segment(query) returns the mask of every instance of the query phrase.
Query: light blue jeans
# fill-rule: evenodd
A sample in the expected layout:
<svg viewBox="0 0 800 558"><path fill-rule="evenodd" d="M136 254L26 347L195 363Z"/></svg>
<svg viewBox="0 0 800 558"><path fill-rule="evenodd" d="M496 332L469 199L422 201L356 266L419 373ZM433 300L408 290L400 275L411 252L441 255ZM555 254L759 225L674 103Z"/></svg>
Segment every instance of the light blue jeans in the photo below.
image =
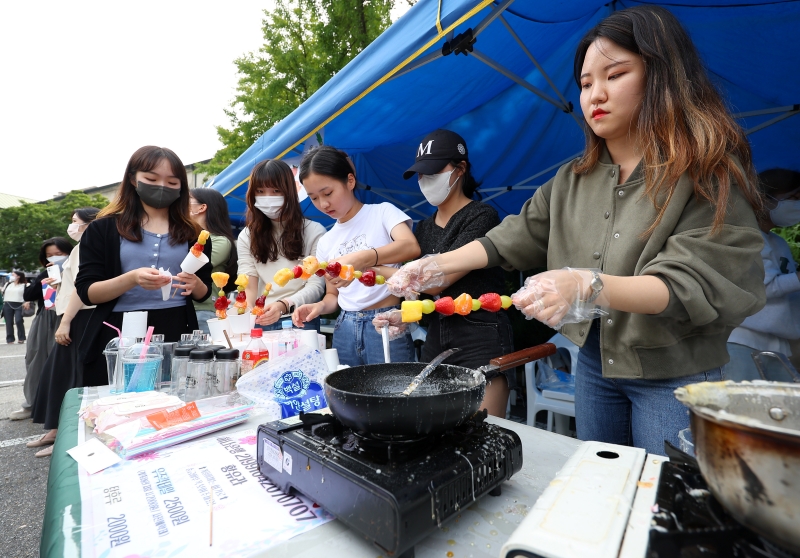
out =
<svg viewBox="0 0 800 558"><path fill-rule="evenodd" d="M333 348L337 349L340 363L352 366L385 363L382 338L371 322L378 313L385 312L399 307L388 307L379 309L353 312L345 311L341 312L335 324L333 338ZM411 335L407 334L390 342L390 356L392 362L415 362L413 343Z"/></svg>
<svg viewBox="0 0 800 558"><path fill-rule="evenodd" d="M577 434L579 439L639 447L650 453L663 455L665 439L679 448L678 431L689 427L689 410L676 399L673 392L676 388L703 381L720 381L724 379L721 367L689 376L663 380L621 379L603 378L599 346L599 328L593 323L588 340L579 354L575 376L575 405Z"/></svg>
<svg viewBox="0 0 800 558"><path fill-rule="evenodd" d="M210 334L210 331L206 322L210 319L216 318L216 313L213 311L204 310L196 311L199 328L205 333Z"/></svg>
<svg viewBox="0 0 800 558"><path fill-rule="evenodd" d="M256 324L256 326L264 331L280 331L282 328L282 322L287 321L292 322L291 318L285 318L282 320L280 319L272 324L266 325L262 325ZM320 318L318 317L308 322L304 323L304 327L301 329L308 330L314 330L318 332L320 331ZM298 329L293 323L292 325L293 328Z"/></svg>

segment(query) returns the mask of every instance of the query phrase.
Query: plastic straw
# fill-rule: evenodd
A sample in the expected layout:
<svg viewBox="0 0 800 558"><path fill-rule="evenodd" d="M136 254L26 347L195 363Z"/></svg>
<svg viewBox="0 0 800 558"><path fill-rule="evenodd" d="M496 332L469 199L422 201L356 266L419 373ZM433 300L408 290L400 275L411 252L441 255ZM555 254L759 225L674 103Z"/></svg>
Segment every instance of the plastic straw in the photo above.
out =
<svg viewBox="0 0 800 558"><path fill-rule="evenodd" d="M144 362L152 335L154 330L154 326L149 326L144 341L142 350L140 354L139 361L128 385L131 386L138 386L139 377L144 364Z"/></svg>
<svg viewBox="0 0 800 558"><path fill-rule="evenodd" d="M113 329L117 332L119 338L122 339L121 332L122 331L118 328L109 323L104 321L103 324Z"/></svg>

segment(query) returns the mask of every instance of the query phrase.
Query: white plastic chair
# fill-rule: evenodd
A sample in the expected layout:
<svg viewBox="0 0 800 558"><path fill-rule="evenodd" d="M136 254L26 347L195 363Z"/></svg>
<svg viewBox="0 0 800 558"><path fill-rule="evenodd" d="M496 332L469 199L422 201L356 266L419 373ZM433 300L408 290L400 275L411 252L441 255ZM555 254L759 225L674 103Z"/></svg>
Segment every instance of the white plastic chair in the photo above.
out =
<svg viewBox="0 0 800 558"><path fill-rule="evenodd" d="M528 409L526 425L534 427L536 414L540 411L547 411L547 430L561 434L567 435L569 431L569 422L568 417L575 417L574 393L570 394L548 390L540 390L536 387L535 372L535 362L525 364L525 377Z"/></svg>
<svg viewBox="0 0 800 558"><path fill-rule="evenodd" d="M568 393L550 390L539 390L536 385L535 372L535 361L525 364L525 378L528 410L526 424L534 427L536 414L540 411L547 411L547 430L566 435L569 431L569 417L575 417L574 393ZM576 345L560 334L556 334L548 341L559 347L567 348L570 353L572 371L574 371L579 349Z"/></svg>

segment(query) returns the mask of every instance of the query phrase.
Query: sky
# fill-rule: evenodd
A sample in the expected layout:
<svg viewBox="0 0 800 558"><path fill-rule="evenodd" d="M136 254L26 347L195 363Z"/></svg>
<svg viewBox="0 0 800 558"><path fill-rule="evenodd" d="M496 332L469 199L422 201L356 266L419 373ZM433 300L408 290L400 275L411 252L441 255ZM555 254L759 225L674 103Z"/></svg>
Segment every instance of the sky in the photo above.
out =
<svg viewBox="0 0 800 558"><path fill-rule="evenodd" d="M262 43L261 24L264 10L272 6L275 0L231 0L226 2L203 0L138 0L130 2L41 0L37 2L0 2L0 155L2 162L0 192L40 200L48 199L62 192L119 182L130 155L143 144L171 147L186 165L211 158L220 147L215 126L229 124L223 111L235 96L237 77L233 61L247 52L257 51ZM393 20L406 10L402 8L393 16Z"/></svg>

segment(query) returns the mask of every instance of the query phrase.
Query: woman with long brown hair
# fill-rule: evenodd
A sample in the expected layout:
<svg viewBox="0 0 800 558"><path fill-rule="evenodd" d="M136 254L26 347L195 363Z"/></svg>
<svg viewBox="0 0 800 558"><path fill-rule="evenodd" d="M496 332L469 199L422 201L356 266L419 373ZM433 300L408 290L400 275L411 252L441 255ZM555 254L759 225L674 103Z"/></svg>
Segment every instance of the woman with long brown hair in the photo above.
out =
<svg viewBox="0 0 800 558"><path fill-rule="evenodd" d="M586 148L582 157L561 167L554 178L537 190L518 215L509 217L481 239L452 252L407 265L389 281L397 291L423 290L432 276L499 265L522 270L545 266L549 271L531 277L512 300L523 313L555 328L582 348L577 362L575 403L578 438L633 445L654 453L662 453L665 438L677 446L677 433L688 426L688 415L672 394L676 387L707 380L722 380L721 368L728 360L726 341L732 329L766 303L760 254L763 243L754 212L761 209L761 199L754 178L749 145L708 78L690 37L670 11L654 6L639 6L614 13L588 32L577 48L574 67L585 122Z"/></svg>
<svg viewBox="0 0 800 558"><path fill-rule="evenodd" d="M281 287L273 282L274 273L282 268L292 268L300 263L304 257L315 254L318 240L326 233L324 227L320 224L304 218L301 209L295 179L291 168L282 160L268 160L258 163L252 170L246 195L247 207L247 224L238 237L238 273L247 275L250 280L246 289L248 307L252 307L265 284L272 283L272 291L266 299L265 312L256 318L256 324L265 330L281 328L280 316L290 316L294 307L319 301L324 296L325 280L313 274L307 281L294 280ZM305 328L319 330L319 319L304 324Z"/></svg>
<svg viewBox="0 0 800 558"><path fill-rule="evenodd" d="M180 265L196 240L200 229L189 216L190 195L185 167L176 154L167 148L145 146L135 152L128 163L116 197L87 228L81 240L80 269L75 282L77 293L85 305L96 305L79 345L79 360L86 366L100 358L105 344L117 334L102 322L121 327L124 312L148 311L148 325L154 326L156 334L164 334L166 342L178 342L182 333L190 333L199 327L192 301L204 301L211 292L210 261L195 274L181 272ZM161 287L168 285L178 291L171 297L162 301ZM159 268L168 269L173 277L160 275ZM205 243L205 254L211 256L211 243Z"/></svg>

